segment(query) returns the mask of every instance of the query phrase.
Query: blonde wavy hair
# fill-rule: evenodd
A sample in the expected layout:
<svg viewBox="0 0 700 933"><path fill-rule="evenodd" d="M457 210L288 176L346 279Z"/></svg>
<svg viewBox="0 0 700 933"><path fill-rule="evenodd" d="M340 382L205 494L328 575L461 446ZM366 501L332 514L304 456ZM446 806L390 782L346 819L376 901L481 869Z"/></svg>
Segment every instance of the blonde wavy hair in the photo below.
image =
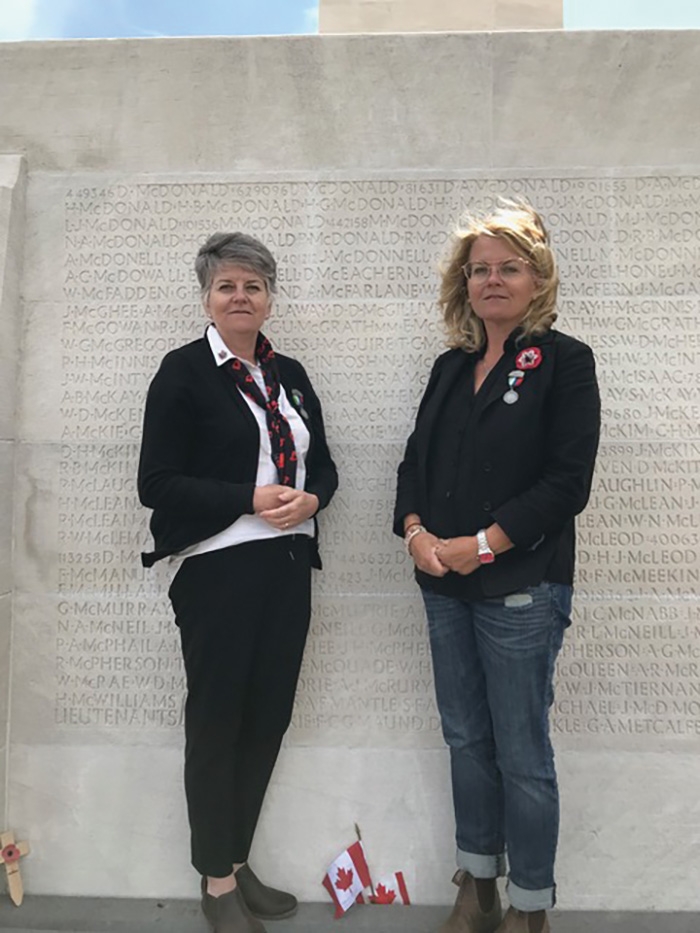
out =
<svg viewBox="0 0 700 933"><path fill-rule="evenodd" d="M507 242L519 256L527 260L531 267L537 283L537 288L529 307L521 323L522 336L539 335L549 330L557 318L556 303L559 280L555 256L549 244L549 236L540 214L526 202L501 199L499 206L493 214L469 216L465 225L457 229L451 254L441 269L442 279L438 303L442 309L449 348L463 348L467 352L479 351L486 343L486 333L482 322L476 315L469 302L466 279L462 267L468 262L472 246L478 237L485 236L498 238Z"/></svg>

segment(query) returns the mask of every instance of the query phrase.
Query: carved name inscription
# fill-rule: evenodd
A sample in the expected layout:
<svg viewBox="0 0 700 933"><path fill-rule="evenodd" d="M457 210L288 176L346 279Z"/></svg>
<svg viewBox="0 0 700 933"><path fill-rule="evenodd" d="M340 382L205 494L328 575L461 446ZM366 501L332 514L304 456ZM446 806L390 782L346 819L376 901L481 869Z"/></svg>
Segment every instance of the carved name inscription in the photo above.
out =
<svg viewBox="0 0 700 933"><path fill-rule="evenodd" d="M138 505L134 481L145 389L165 352L201 335L205 322L192 269L197 247L214 230L241 229L258 236L272 249L280 265L279 295L268 332L279 349L303 360L323 401L330 443L341 468L341 488L322 521L324 572L316 577L315 610L290 737L304 742L441 743L422 609L401 544L389 532L395 473L430 366L443 345L437 308L438 266L454 223L465 208L488 207L500 195L525 197L543 212L552 233L562 278L559 327L591 343L596 353L604 403L603 440L592 503L579 521L577 608L560 660L553 734L576 744L644 737L644 741L700 736L700 641L698 537L700 518L700 390L698 382L700 287L700 177L615 177L585 178L345 180L243 183L233 181L78 184L65 190L61 386L52 386L61 433L55 723L62 729L80 727L173 730L180 726L184 677L167 597L167 568L143 572L137 554L148 545L147 514Z"/></svg>

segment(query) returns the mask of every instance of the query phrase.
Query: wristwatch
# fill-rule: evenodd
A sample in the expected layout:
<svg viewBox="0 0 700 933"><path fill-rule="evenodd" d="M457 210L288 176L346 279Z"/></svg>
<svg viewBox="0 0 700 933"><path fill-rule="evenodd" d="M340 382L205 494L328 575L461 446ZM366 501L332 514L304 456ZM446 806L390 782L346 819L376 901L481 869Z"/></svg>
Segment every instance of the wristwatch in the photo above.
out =
<svg viewBox="0 0 700 933"><path fill-rule="evenodd" d="M488 543L485 530L482 529L477 532L477 558L480 564L489 564L495 562L495 555Z"/></svg>

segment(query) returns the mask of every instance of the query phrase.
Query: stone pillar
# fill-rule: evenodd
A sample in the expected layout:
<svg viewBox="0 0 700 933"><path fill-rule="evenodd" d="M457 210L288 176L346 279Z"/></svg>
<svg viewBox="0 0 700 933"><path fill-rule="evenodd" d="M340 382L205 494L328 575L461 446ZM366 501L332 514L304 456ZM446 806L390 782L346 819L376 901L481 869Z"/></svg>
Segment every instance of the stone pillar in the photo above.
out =
<svg viewBox="0 0 700 933"><path fill-rule="evenodd" d="M9 719L9 700L12 592L13 588L12 565L13 513L12 494L15 454L15 419L17 372L19 353L20 286L23 240L25 177L24 159L20 156L0 154L0 517L0 825L6 821L6 802L7 742Z"/></svg>
<svg viewBox="0 0 700 933"><path fill-rule="evenodd" d="M563 0L443 0L439 3L429 4L422 0L320 0L320 33L351 33L484 31L544 29L561 29L563 24Z"/></svg>

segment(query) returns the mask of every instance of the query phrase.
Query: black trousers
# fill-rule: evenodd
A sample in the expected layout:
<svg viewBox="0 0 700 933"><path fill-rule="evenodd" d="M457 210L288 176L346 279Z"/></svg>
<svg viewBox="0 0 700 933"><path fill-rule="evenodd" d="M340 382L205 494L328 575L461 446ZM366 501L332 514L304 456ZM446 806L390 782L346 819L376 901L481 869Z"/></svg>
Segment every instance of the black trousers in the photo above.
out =
<svg viewBox="0 0 700 933"><path fill-rule="evenodd" d="M193 866L203 875L222 878L231 873L233 864L246 862L262 805L284 734L289 725L310 617L310 539L306 536L292 536L256 541L188 558L179 569L169 591L181 637L188 689L185 711L185 787L190 825Z"/></svg>

